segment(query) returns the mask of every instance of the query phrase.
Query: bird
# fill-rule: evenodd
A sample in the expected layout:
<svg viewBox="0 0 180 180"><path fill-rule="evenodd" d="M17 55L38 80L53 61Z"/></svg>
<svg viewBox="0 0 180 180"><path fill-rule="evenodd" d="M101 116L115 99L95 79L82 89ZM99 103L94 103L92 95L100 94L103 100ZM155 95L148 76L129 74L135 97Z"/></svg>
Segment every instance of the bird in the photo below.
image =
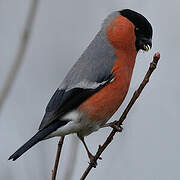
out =
<svg viewBox="0 0 180 180"><path fill-rule="evenodd" d="M43 140L58 136L64 136L75 133L83 143L90 161L92 160L93 156L89 150L84 139L87 136L103 127L108 126L108 121L118 109L126 97L129 87L135 63L136 57L139 51L149 51L152 47L152 41L153 29L150 23L142 14L130 9L123 9L119 11L113 11L103 22L99 31L89 45L69 71L60 85L55 91L46 108L45 113L38 130L36 134L13 154L8 159L14 161L17 159L34 145Z"/></svg>

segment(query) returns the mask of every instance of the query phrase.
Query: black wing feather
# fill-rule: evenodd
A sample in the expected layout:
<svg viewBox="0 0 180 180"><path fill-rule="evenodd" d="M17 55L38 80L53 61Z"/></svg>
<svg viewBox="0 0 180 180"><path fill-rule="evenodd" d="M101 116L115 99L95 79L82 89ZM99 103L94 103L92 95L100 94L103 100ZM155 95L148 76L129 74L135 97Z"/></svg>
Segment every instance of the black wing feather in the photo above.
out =
<svg viewBox="0 0 180 180"><path fill-rule="evenodd" d="M106 83L99 85L97 88L93 89L87 88L89 89L78 88L74 88L70 90L66 91L61 89L57 89L47 106L46 111L46 112L40 125L39 130L43 129L44 128L48 125L50 124L57 119L59 120L59 118L68 112L76 108L83 102L95 93L101 89L109 83L113 78L114 77L113 74L111 74L103 80L107 82Z"/></svg>

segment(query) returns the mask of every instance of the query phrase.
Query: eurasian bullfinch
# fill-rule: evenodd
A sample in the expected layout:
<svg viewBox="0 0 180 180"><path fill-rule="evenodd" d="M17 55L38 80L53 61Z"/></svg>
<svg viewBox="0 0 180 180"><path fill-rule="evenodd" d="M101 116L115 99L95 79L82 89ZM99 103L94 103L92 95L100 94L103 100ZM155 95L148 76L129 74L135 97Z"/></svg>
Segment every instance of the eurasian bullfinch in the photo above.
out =
<svg viewBox="0 0 180 180"><path fill-rule="evenodd" d="M84 137L99 129L104 126L107 122L117 110L122 103L128 91L132 75L136 57L137 54L140 49L147 51L152 47L152 35L153 31L150 23L145 17L138 13L129 9L124 9L124 10L113 12L106 18L100 30L97 34L94 39L80 57L71 69L59 87L55 92L47 106L46 111L39 128L38 132L12 155L8 158L14 161L30 148L40 141L46 139L56 136L64 136L75 132L85 146L89 157L91 160L92 156L85 143Z"/></svg>

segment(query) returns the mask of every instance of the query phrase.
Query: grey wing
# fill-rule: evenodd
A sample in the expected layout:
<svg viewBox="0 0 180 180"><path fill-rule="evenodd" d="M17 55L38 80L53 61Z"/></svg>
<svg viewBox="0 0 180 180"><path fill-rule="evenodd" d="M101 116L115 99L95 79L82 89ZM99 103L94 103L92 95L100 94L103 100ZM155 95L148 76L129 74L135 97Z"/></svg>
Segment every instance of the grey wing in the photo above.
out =
<svg viewBox="0 0 180 180"><path fill-rule="evenodd" d="M113 48L110 44L106 38L104 30L101 30L96 36L94 40L91 42L89 46L82 55L69 72L60 86L56 91L50 101L46 109L46 112L40 125L39 129L42 129L51 123L56 120L60 120L60 117L73 109L77 107L84 101L102 88L108 83L112 80L113 76L111 72L115 59L116 59Z"/></svg>

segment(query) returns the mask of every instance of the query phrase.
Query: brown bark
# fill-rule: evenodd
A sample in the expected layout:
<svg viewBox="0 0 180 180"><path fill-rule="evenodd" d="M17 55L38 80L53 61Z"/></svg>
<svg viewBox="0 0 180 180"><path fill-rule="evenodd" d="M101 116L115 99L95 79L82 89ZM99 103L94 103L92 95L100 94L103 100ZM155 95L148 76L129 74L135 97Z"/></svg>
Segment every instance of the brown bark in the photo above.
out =
<svg viewBox="0 0 180 180"><path fill-rule="evenodd" d="M57 171L58 167L61 154L63 144L64 140L64 136L62 136L59 141L58 145L58 149L57 150L55 162L53 171L52 172L52 180L55 180L56 178Z"/></svg>

